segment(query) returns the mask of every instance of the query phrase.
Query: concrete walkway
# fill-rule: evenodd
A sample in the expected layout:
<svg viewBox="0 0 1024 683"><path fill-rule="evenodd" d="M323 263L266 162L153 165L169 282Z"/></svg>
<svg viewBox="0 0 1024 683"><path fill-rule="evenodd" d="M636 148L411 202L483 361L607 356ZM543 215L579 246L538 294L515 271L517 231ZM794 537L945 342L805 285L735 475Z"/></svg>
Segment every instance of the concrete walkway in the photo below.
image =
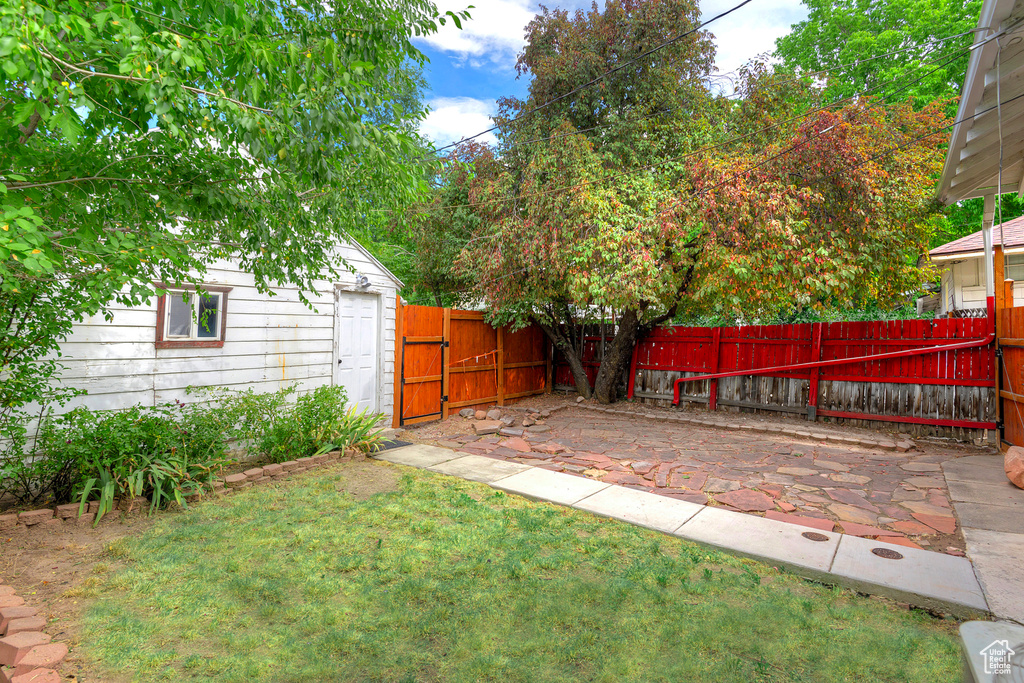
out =
<svg viewBox="0 0 1024 683"><path fill-rule="evenodd" d="M559 504L632 523L732 553L786 568L801 576L966 617L988 614L987 603L970 562L963 558L842 534L813 530L801 526L685 501L574 475L478 455L461 455L450 449L424 445L414 445L379 453L376 458L484 483L495 488L537 500Z"/></svg>
<svg viewBox="0 0 1024 683"><path fill-rule="evenodd" d="M991 610L996 617L1024 623L1024 574L1020 562L1024 555L1024 490L1018 489L1008 481L1004 471L1002 454L967 457L944 463L943 469L954 508L960 520L968 554L972 561Z"/></svg>

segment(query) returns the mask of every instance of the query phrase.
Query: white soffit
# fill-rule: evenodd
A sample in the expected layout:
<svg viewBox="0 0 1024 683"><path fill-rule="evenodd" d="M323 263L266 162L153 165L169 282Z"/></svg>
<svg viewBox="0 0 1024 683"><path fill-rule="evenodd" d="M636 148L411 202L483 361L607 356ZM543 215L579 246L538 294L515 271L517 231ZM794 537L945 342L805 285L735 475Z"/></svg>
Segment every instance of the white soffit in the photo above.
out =
<svg viewBox="0 0 1024 683"><path fill-rule="evenodd" d="M938 192L939 199L947 204L995 193L998 184L1000 147L998 102L1001 102L1003 162L1002 192L1021 192L1024 187L1024 20L1024 0L984 0L964 83L955 125L953 129ZM997 89L997 72L1000 82Z"/></svg>

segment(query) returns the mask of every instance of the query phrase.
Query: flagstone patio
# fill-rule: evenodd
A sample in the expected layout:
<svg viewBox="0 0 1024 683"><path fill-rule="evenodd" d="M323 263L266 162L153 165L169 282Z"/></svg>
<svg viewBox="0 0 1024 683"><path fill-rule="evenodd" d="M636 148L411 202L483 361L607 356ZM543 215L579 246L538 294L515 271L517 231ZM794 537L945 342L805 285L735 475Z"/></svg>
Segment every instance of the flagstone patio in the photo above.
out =
<svg viewBox="0 0 1024 683"><path fill-rule="evenodd" d="M819 529L884 540L891 543L962 555L965 548L940 463L982 452L975 448L949 448L918 442L907 452L892 450L892 443L842 443L841 427L814 425L815 436L754 432L729 423L729 416L714 415L716 425L682 424L666 416L596 412L573 406L549 415L535 433L517 426L489 436L474 435L473 420L455 416L442 425L425 425L409 433L415 440L454 448L460 452L533 465L697 503L726 508Z"/></svg>

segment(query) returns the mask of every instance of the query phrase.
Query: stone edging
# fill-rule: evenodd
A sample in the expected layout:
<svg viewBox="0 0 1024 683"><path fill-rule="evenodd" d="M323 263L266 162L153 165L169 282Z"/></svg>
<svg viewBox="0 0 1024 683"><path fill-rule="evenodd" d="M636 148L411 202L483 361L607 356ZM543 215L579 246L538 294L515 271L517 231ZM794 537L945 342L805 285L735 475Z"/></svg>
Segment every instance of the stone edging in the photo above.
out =
<svg viewBox="0 0 1024 683"><path fill-rule="evenodd" d="M332 462L365 459L365 455L356 451L345 453L339 450L316 456L305 457L297 460L247 469L243 472L215 479L211 486L212 493L225 493L273 480L294 473L300 472ZM83 526L94 523L99 507L99 501L88 502L86 513L79 515L80 503L70 503L53 507L0 515L0 532L60 529L65 523ZM149 505L149 500L143 497L131 501L123 500L118 504L118 511L127 512ZM207 494L197 493L185 497L188 502L195 502ZM114 515L109 513L103 519L114 519Z"/></svg>
<svg viewBox="0 0 1024 683"><path fill-rule="evenodd" d="M776 433L793 438L817 441L829 441L849 445L855 445L891 451L906 452L915 448L915 444L908 439L898 440L883 438L874 438L832 433L811 428L798 428L788 425L769 423L746 424L729 422L717 416L698 416L688 413L684 414L662 413L647 413L613 408L584 403L579 403L576 407L596 412L629 416L641 417L668 422L686 423L701 426L725 428L750 432Z"/></svg>
<svg viewBox="0 0 1024 683"><path fill-rule="evenodd" d="M24 600L16 595L13 587L0 584L0 654L0 683L60 683L61 678L55 669L67 656L69 649L65 643L51 643L51 636L42 631L46 625L45 618L38 615L37 609L26 605Z"/></svg>

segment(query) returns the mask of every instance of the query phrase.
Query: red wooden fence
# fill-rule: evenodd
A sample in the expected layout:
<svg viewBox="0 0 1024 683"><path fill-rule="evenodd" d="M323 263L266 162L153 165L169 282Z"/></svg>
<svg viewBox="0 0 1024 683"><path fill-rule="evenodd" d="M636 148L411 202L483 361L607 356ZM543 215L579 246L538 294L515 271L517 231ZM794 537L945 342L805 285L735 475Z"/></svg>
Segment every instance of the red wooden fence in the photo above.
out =
<svg viewBox="0 0 1024 683"><path fill-rule="evenodd" d="M784 389L776 383L767 392L796 394L772 397L790 400L768 401L761 397L721 398L718 379L693 384L686 397L734 406L806 412L813 415L978 429L996 429L985 392L967 390L941 397L923 387L940 387L943 394L953 387L995 389L995 365L994 344L976 348L773 373L769 377L803 381ZM634 393L637 379L646 371L673 373L678 377L767 368L881 354L985 338L992 333L991 318L852 322L708 328L674 327L657 329L637 345L630 374L630 395ZM662 385L661 397L672 398ZM916 390L891 385L915 385ZM867 390L847 383L872 386Z"/></svg>

